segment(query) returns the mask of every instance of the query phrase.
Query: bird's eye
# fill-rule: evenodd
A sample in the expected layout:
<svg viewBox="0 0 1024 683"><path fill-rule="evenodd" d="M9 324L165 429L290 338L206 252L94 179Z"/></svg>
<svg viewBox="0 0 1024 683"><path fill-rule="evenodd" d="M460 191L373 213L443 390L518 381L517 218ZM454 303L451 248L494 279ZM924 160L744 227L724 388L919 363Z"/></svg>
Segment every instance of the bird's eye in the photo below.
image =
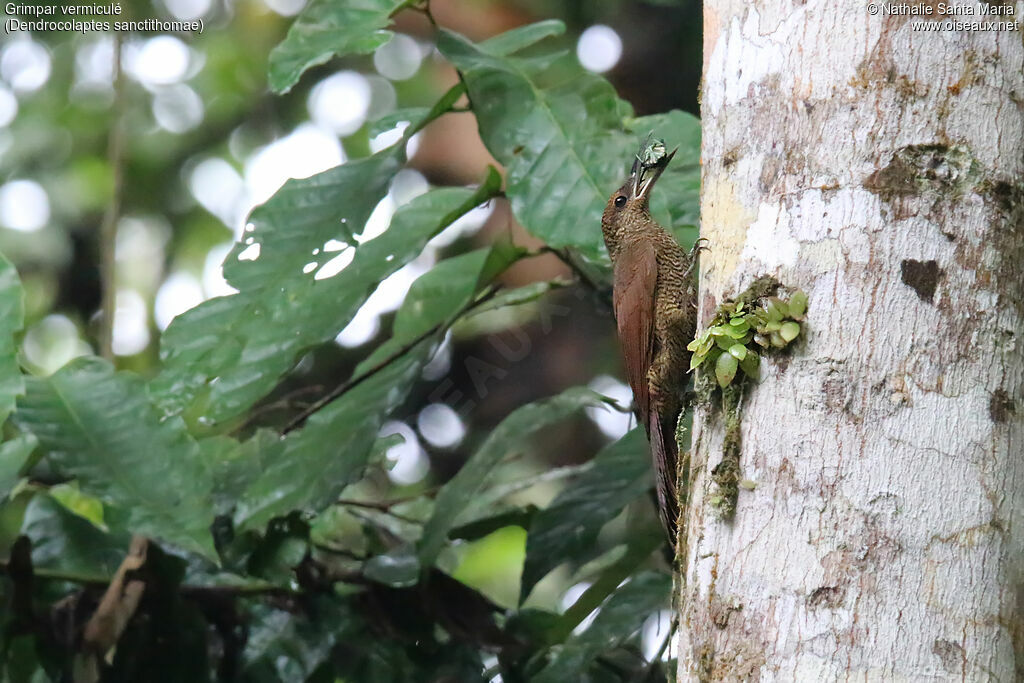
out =
<svg viewBox="0 0 1024 683"><path fill-rule="evenodd" d="M618 208L624 207L627 201L627 197L621 195L616 197L614 201L614 205Z"/></svg>

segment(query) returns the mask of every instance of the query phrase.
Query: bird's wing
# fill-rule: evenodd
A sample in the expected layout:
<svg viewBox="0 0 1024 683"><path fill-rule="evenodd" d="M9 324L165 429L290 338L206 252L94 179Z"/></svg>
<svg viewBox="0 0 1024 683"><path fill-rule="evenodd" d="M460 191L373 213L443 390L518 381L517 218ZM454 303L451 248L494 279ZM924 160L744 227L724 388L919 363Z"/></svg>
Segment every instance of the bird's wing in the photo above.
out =
<svg viewBox="0 0 1024 683"><path fill-rule="evenodd" d="M628 382L631 386L640 423L647 427L650 410L650 396L647 374L653 360L654 342L654 307L657 272L656 250L646 239L622 243L614 270L613 304Z"/></svg>

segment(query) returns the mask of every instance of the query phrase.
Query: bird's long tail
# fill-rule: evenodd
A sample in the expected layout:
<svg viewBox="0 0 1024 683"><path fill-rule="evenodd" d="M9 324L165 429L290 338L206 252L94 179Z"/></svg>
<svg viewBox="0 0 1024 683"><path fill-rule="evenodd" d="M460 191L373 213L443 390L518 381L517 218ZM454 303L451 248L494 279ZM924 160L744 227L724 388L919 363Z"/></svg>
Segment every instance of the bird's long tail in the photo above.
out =
<svg viewBox="0 0 1024 683"><path fill-rule="evenodd" d="M669 538L670 545L675 548L677 534L678 512L677 485L676 486L678 449L675 437L675 426L670 419L662 419L657 410L652 410L649 416L648 432L656 482L655 482L659 513L663 525Z"/></svg>

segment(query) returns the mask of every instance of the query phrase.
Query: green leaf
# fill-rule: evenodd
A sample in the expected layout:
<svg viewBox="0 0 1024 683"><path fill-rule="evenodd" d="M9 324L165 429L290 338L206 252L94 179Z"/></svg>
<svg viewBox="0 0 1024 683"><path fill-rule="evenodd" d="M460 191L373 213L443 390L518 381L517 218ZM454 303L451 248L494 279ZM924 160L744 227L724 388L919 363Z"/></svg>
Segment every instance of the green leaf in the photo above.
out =
<svg viewBox="0 0 1024 683"><path fill-rule="evenodd" d="M377 432L389 413L404 402L408 391L432 355L444 332L443 327L470 303L484 284L480 277L489 261L490 250L484 249L443 261L414 282L393 323L393 336L357 367L353 376L358 377L377 369L375 373L311 416L303 428L270 445L260 458L267 466L241 497L235 516L236 526L241 529L259 529L273 518L295 510L317 511L334 501L344 487L361 474L372 452ZM436 333L414 341L437 327Z"/></svg>
<svg viewBox="0 0 1024 683"><path fill-rule="evenodd" d="M24 295L16 269L4 256L0 253L0 426L4 423L14 407L16 398L24 393L24 383L17 359L17 348L14 336L22 329L24 316Z"/></svg>
<svg viewBox="0 0 1024 683"><path fill-rule="evenodd" d="M630 576L637 572L638 568L647 561L653 551L665 544L662 529L652 526L646 529L632 530L626 547L617 546L599 558L581 568L580 573L598 566L600 573L594 581L559 618L553 629L549 633L549 643L553 644L563 641Z"/></svg>
<svg viewBox="0 0 1024 683"><path fill-rule="evenodd" d="M580 634L569 637L563 645L554 649L546 667L530 680L539 683L558 683L571 680L579 680L590 664L598 657L627 641L639 631L645 619L654 611L667 605L671 588L671 579L667 575L653 572L644 572L634 576L606 601L590 626Z"/></svg>
<svg viewBox="0 0 1024 683"><path fill-rule="evenodd" d="M736 340L729 335L723 333L723 334L713 336L714 340L717 347L723 351L728 352L731 347L736 344Z"/></svg>
<svg viewBox="0 0 1024 683"><path fill-rule="evenodd" d="M798 337L801 329L799 323L791 321L783 323L778 333L787 344Z"/></svg>
<svg viewBox="0 0 1024 683"><path fill-rule="evenodd" d="M246 622L249 628L238 679L253 683L278 683L282 681L306 681L329 657L332 649L339 641L343 642L358 633L358 619L335 600L314 599L307 609L294 613L258 604L252 606Z"/></svg>
<svg viewBox="0 0 1024 683"><path fill-rule="evenodd" d="M790 297L789 304L789 313L792 318L799 320L803 317L806 312L808 303L808 296L803 290L798 290Z"/></svg>
<svg viewBox="0 0 1024 683"><path fill-rule="evenodd" d="M651 487L651 467L647 441L642 428L635 428L615 443L604 448L595 456L592 467L556 496L547 508L537 514L529 528L521 586L520 603L526 598L537 582L561 563L579 558L591 550L602 527L609 521L617 516L626 505L644 494Z"/></svg>
<svg viewBox="0 0 1024 683"><path fill-rule="evenodd" d="M319 221L294 218L302 213L321 214L321 200L340 208L348 203L361 204L360 216L368 216L378 199L376 187L379 179L382 196L389 166L374 162L362 170L382 174L367 185L357 175L326 185L316 180L325 174L294 183L288 193L283 190L253 215L256 234L273 246L260 256L256 270L250 273L239 264L226 268L234 285L244 288L239 294L212 299L178 317L165 331L162 341L163 372L151 383L151 391L161 407L172 414L188 409L185 416L203 425L212 425L237 416L272 389L305 349L334 338L348 323L380 282L417 256L432 237L497 191L501 180L493 170L477 191L460 188L433 189L397 211L387 232L358 246L350 263L339 274L320 280L302 272L301 259L315 260L311 250L323 247L331 226L325 211ZM320 253L321 264L338 255ZM312 206L299 209L307 200Z"/></svg>
<svg viewBox="0 0 1024 683"><path fill-rule="evenodd" d="M32 541L32 562L37 567L74 575L83 580L108 582L123 560L130 540L126 533L108 533L97 528L88 521L72 512L45 494L40 494L33 497L25 511L25 517L22 522L22 533Z"/></svg>
<svg viewBox="0 0 1024 683"><path fill-rule="evenodd" d="M371 123L368 129L368 137L373 138L383 133L391 130L403 122L411 125L426 118L430 110L425 107L412 107L397 110L378 119Z"/></svg>
<svg viewBox="0 0 1024 683"><path fill-rule="evenodd" d="M531 504L523 507L517 506L496 506L491 510L491 514L485 514L466 523L461 523L461 515L458 525L449 532L449 538L470 541L478 540L500 529L511 526L516 526L527 530L540 509Z"/></svg>
<svg viewBox="0 0 1024 683"><path fill-rule="evenodd" d="M788 314L788 306L780 299L776 297L769 297L764 304L767 317L768 323L777 322L781 322Z"/></svg>
<svg viewBox="0 0 1024 683"><path fill-rule="evenodd" d="M456 475L443 486L436 497L433 514L426 524L419 546L419 556L422 567L432 567L461 511L483 485L485 479L491 471L504 457L528 445L527 439L538 430L562 420L588 406L598 405L608 400L588 389L576 387L550 398L520 407L503 420L478 450L469 458Z"/></svg>
<svg viewBox="0 0 1024 683"><path fill-rule="evenodd" d="M718 358L715 367L715 375L720 387L725 387L729 385L735 376L738 366L738 361L734 356L728 353L722 353Z"/></svg>
<svg viewBox="0 0 1024 683"><path fill-rule="evenodd" d="M197 443L190 437L181 418L162 419L148 401L142 380L128 373L115 373L110 363L94 358L77 359L50 377L28 379L26 395L18 403L15 421L21 430L34 434L57 474L78 479L81 490L123 510L130 531L155 538L216 560L209 527L214 519L210 478Z"/></svg>
<svg viewBox="0 0 1024 683"><path fill-rule="evenodd" d="M101 528L106 528L103 502L97 498L81 491L76 480L72 482L56 485L49 488L48 492L51 497L71 512L83 518Z"/></svg>
<svg viewBox="0 0 1024 683"><path fill-rule="evenodd" d="M348 246L356 246L356 239L380 199L386 194L390 180L400 167L399 153L390 148L371 156L342 164L305 179L289 179L268 201L252 210L242 239L234 245L223 264L223 274L228 283L242 292L268 288L268 281L287 279L311 280L313 275L303 272L311 262L319 267L339 254L326 251L331 240L337 240ZM242 257L247 252L253 253L258 248L259 258ZM436 219L457 208L450 204ZM463 199L470 193L462 189Z"/></svg>
<svg viewBox="0 0 1024 683"><path fill-rule="evenodd" d="M210 474L212 485L212 497L217 514L227 514L232 510L236 501L241 494L261 473L265 465L261 456L272 449L272 445L279 439L277 434L268 430L260 430L243 444L234 439L224 436L215 436L200 440L199 445L203 459Z"/></svg>
<svg viewBox="0 0 1024 683"><path fill-rule="evenodd" d="M312 0L293 23L284 41L271 51L268 80L271 89L278 93L288 92L308 68L324 63L336 55L371 53L390 39L392 32L384 29L390 24L390 15L408 2L400 0Z"/></svg>
<svg viewBox="0 0 1024 683"><path fill-rule="evenodd" d="M756 351L748 348L744 359L738 363L743 372L754 381L758 381L760 374L760 358Z"/></svg>
<svg viewBox="0 0 1024 683"><path fill-rule="evenodd" d="M511 55L535 44L547 38L564 34L566 27L562 21L552 19L538 22L515 28L493 37L481 43L480 47L490 54L498 56L506 56Z"/></svg>
<svg viewBox="0 0 1024 683"><path fill-rule="evenodd" d="M0 501L4 500L16 486L38 442L33 434L25 434L16 438L0 444Z"/></svg>
<svg viewBox="0 0 1024 683"><path fill-rule="evenodd" d="M740 344L735 344L729 347L728 352L731 355L737 360L742 362L746 357L747 353L747 349L744 345Z"/></svg>
<svg viewBox="0 0 1024 683"><path fill-rule="evenodd" d="M34 566L75 576L83 580L91 580L106 583L115 572L123 560L130 541L129 534L106 533L85 519L73 513L50 496L43 494L36 494L26 508L21 530L32 542L32 557Z"/></svg>
<svg viewBox="0 0 1024 683"><path fill-rule="evenodd" d="M249 574L266 580L277 585L287 585L294 578L293 570L309 552L309 541L310 527L300 513L294 513L276 520L269 526L265 536L259 543L247 561L247 569Z"/></svg>
<svg viewBox="0 0 1024 683"><path fill-rule="evenodd" d="M461 36L442 29L437 48L460 70L466 83L483 140L491 152L507 169L507 193L518 221L552 247L574 247L590 260L605 260L603 241L599 228L601 215L610 193L624 181L640 138L652 129L671 146L680 145L680 155L664 175L665 190L654 193L654 216L669 225L681 220L695 226L699 183L699 123L680 112L633 120L630 104L618 98L613 87L604 78L583 70L573 56L550 55L529 61L505 57L491 49L492 42L476 45ZM689 243L696 238L696 231L691 227L683 238Z"/></svg>
<svg viewBox="0 0 1024 683"><path fill-rule="evenodd" d="M415 585L419 581L420 573L420 565L414 547L410 545L403 545L385 554L372 557L363 565L363 573L365 577L373 581L394 587L407 587Z"/></svg>
<svg viewBox="0 0 1024 683"><path fill-rule="evenodd" d="M642 137L652 132L657 136L665 139L669 149L678 148L676 155L659 180L657 188L651 199L651 212L653 217L664 226L671 229L682 244L692 246L698 236L699 213L701 126L698 118L679 109L664 113L628 120L627 127L636 137Z"/></svg>
<svg viewBox="0 0 1024 683"><path fill-rule="evenodd" d="M563 282L556 280L536 282L512 289L501 290L490 300L473 311L473 316L496 310L508 306L515 306L533 302L549 292L566 286Z"/></svg>
<svg viewBox="0 0 1024 683"><path fill-rule="evenodd" d="M449 31L441 30L437 47L463 73L485 145L507 169L507 192L518 221L552 247L574 246L591 259L600 257L603 247L599 220L609 193L622 182L624 168L636 144L622 132L622 119L632 113L628 104L618 98L609 82L574 65L559 64L569 70L564 87L544 89L533 81L528 69L519 61L499 57Z"/></svg>

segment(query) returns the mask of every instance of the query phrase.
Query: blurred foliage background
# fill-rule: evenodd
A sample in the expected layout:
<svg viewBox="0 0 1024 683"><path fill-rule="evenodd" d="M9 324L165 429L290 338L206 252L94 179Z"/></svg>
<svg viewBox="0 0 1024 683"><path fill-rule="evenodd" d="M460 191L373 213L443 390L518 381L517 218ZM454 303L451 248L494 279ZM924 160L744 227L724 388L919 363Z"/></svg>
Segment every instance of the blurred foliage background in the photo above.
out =
<svg viewBox="0 0 1024 683"><path fill-rule="evenodd" d="M428 16L417 3L283 0L157 0L124 5L133 18L202 19L202 34L122 34L123 101L115 107L111 34L5 34L0 45L0 252L15 266L24 303L22 326L10 306L7 327L16 331L18 363L30 378L0 450L0 555L6 555L4 680L60 680L82 656L82 631L137 531L153 536L144 601L118 645L100 666L108 680L638 680L665 676L669 629L668 570L650 497L645 444L632 427L607 295L607 268L590 200L558 183L565 164L544 171L545 125L523 99L501 100L519 81L552 99L551 114L574 155L612 190L629 168L631 151L650 130L686 148L655 212L689 245L696 236L696 123L673 110L696 113L700 63L700 5L692 0L431 0ZM268 58L296 21L319 25L321 8L392 14L389 36L370 29L352 38L367 45L318 60L268 88ZM123 184L116 236L116 311L112 333L117 375L97 359L102 291L100 226L116 187L107 142L116 119L124 122ZM565 32L543 23L517 62L478 46L493 36L551 18L565 22ZM145 457L176 456L184 438L197 466L149 470L138 482L102 483L147 468ZM323 280L351 277L351 290L325 294L279 278L286 265ZM327 443L338 450L359 443L368 453L352 471L333 472ZM316 402L367 370L374 374L325 410L303 421ZM625 111L598 79L582 93L558 94L586 74L601 73L634 111ZM471 90L440 117L426 113L459 81L456 64ZM203 518L190 519L190 503L216 511L211 540L202 540ZM411 357L400 382L379 368L398 351ZM319 441L289 450L276 435L315 433ZM518 172L515 157L539 139L538 160ZM356 254L378 236L382 252L374 263ZM336 437L339 418L366 425ZM287 179L312 177L325 182L281 187ZM173 511L173 532L151 518ZM506 115L527 121L518 140ZM323 246L307 253L306 228ZM403 245L413 252L384 268ZM258 349L249 342L265 332L271 340ZM338 225L337 215L351 215L357 227ZM620 402L614 408L582 387ZM315 446L323 458L299 458Z"/></svg>

